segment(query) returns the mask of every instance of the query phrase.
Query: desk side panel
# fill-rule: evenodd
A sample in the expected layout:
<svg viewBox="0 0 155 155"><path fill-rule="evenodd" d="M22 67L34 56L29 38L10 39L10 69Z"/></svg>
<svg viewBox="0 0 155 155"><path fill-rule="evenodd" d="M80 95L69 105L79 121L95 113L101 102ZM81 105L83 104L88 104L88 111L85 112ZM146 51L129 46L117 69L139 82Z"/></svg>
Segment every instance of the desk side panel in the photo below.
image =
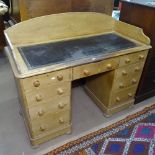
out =
<svg viewBox="0 0 155 155"><path fill-rule="evenodd" d="M150 39L146 36L141 28L135 26L119 21L115 21L115 23L114 30L119 33L123 34L123 35L135 40L145 44L148 45L150 45Z"/></svg>

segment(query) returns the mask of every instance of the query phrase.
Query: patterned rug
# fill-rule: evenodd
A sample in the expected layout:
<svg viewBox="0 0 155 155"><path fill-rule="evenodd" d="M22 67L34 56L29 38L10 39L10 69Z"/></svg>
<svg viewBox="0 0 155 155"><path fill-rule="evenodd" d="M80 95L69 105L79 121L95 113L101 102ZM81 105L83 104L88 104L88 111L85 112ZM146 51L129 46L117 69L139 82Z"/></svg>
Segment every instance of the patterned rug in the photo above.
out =
<svg viewBox="0 0 155 155"><path fill-rule="evenodd" d="M48 155L155 155L155 105L151 105L153 106L148 107L141 111L129 116L124 119L109 126L105 128L99 130L74 141L72 141L48 153Z"/></svg>

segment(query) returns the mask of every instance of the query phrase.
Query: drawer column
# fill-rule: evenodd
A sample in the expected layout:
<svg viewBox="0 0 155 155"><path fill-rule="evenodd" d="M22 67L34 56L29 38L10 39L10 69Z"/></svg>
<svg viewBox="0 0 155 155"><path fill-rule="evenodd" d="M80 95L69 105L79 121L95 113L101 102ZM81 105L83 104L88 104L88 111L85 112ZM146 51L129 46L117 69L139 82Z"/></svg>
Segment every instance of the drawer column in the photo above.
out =
<svg viewBox="0 0 155 155"><path fill-rule="evenodd" d="M67 70L58 71L44 74L27 78L19 80L18 85L19 83L19 89L21 89L21 98L22 102L21 103L22 107L25 112L24 117L26 121L25 122L26 126L27 126L31 141L32 145L37 145L44 142L61 135L71 132L71 88L72 74L72 70L70 69L65 69Z"/></svg>

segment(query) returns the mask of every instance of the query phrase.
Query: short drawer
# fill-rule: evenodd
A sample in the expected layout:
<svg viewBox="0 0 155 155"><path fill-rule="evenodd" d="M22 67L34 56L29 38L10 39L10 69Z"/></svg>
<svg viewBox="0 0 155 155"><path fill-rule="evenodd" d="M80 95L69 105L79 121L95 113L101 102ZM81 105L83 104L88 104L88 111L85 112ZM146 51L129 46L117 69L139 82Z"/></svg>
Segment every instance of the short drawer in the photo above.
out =
<svg viewBox="0 0 155 155"><path fill-rule="evenodd" d="M65 110L66 112L66 110L70 110L71 109L70 104L70 96L65 96L60 98L54 99L56 98L49 100L51 101L47 101L47 103L42 104L38 105L28 108L27 109L27 110L29 114L29 118L30 120L34 120L41 119L48 116L50 117L51 114L54 114L59 113Z"/></svg>
<svg viewBox="0 0 155 155"><path fill-rule="evenodd" d="M120 90L125 88L136 84L136 86L139 82L139 80L141 76L144 64L144 62L139 63L138 61L138 63L129 65L127 66L122 67L116 70L116 73L113 86L113 90Z"/></svg>
<svg viewBox="0 0 155 155"><path fill-rule="evenodd" d="M83 65L76 67L73 68L73 80L78 79L85 77L86 77L100 73L112 70L116 68L118 66L119 62L119 58L111 58L113 59L108 59L94 63Z"/></svg>
<svg viewBox="0 0 155 155"><path fill-rule="evenodd" d="M99 69L99 63L90 63L92 64L88 64L79 66L73 68L73 80L79 79L85 77L87 77L93 75L98 74L100 70Z"/></svg>
<svg viewBox="0 0 155 155"><path fill-rule="evenodd" d="M142 52L137 52L132 54L128 54L121 57L120 62L120 66L123 66L131 64L137 62L145 61L146 57L147 57L148 51L140 51Z"/></svg>
<svg viewBox="0 0 155 155"><path fill-rule="evenodd" d="M54 72L44 74L31 77L21 80L21 83L23 88L25 92L28 92L40 89L42 89L48 86L49 85L61 84L62 83L67 81L71 81L72 79L72 70L70 69L65 69L67 70L62 70Z"/></svg>
<svg viewBox="0 0 155 155"><path fill-rule="evenodd" d="M135 92L136 94L137 87L133 86L135 87L132 87L125 89L122 91L114 91L112 94L111 100L109 106L112 107L116 106L120 104L122 104L122 102L125 102L134 98L135 96Z"/></svg>
<svg viewBox="0 0 155 155"><path fill-rule="evenodd" d="M107 59L100 62L99 61L99 66L100 72L104 72L109 70L113 70L117 68L119 65L119 57L114 58L108 59Z"/></svg>
<svg viewBox="0 0 155 155"><path fill-rule="evenodd" d="M69 110L68 110L58 113L55 114L47 117L41 118L43 119L35 120L30 122L31 125L32 137L35 137L40 135L45 134L49 132L56 131L58 129L65 128L65 127L70 125L71 123L71 111Z"/></svg>
<svg viewBox="0 0 155 155"><path fill-rule="evenodd" d="M34 106L34 105L47 103L49 100L53 100L53 98L59 98L65 96L70 96L71 90L71 83L69 82L67 82L62 84L56 85L52 85L47 87L43 89L36 90L31 92L25 93L25 96L26 106L31 107L29 106Z"/></svg>

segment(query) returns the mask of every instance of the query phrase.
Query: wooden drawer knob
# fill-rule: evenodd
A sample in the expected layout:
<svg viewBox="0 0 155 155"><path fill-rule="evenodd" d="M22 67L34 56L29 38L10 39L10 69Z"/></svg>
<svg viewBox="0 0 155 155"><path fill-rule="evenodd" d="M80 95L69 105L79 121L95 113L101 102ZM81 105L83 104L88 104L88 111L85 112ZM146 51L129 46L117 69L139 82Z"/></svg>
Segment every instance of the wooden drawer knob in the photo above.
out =
<svg viewBox="0 0 155 155"><path fill-rule="evenodd" d="M65 104L63 103L59 103L58 106L59 109L63 109L65 106Z"/></svg>
<svg viewBox="0 0 155 155"><path fill-rule="evenodd" d="M129 98L130 97L133 97L133 94L132 93L128 93Z"/></svg>
<svg viewBox="0 0 155 155"><path fill-rule="evenodd" d="M139 55L139 59L142 60L144 60L144 55Z"/></svg>
<svg viewBox="0 0 155 155"><path fill-rule="evenodd" d="M40 131L42 131L42 132L46 130L45 126L41 125L40 127Z"/></svg>
<svg viewBox="0 0 155 155"><path fill-rule="evenodd" d="M38 80L33 83L34 87L39 87L40 86L40 82Z"/></svg>
<svg viewBox="0 0 155 155"><path fill-rule="evenodd" d="M58 81L62 81L63 79L63 75L58 75L57 77Z"/></svg>
<svg viewBox="0 0 155 155"><path fill-rule="evenodd" d="M63 117L59 118L59 123L62 124L64 123L64 119L62 118Z"/></svg>
<svg viewBox="0 0 155 155"><path fill-rule="evenodd" d="M90 74L90 72L88 70L84 70L83 72L85 76L91 75Z"/></svg>
<svg viewBox="0 0 155 155"><path fill-rule="evenodd" d="M107 64L107 69L112 69L112 64Z"/></svg>
<svg viewBox="0 0 155 155"><path fill-rule="evenodd" d="M122 101L121 100L120 97L117 97L116 100L118 102Z"/></svg>
<svg viewBox="0 0 155 155"><path fill-rule="evenodd" d="M125 60L126 63L130 63L131 61L129 58Z"/></svg>
<svg viewBox="0 0 155 155"><path fill-rule="evenodd" d="M123 72L122 70L122 75L126 76L127 74L128 73L124 70Z"/></svg>
<svg viewBox="0 0 155 155"><path fill-rule="evenodd" d="M36 95L36 101L38 102L42 101L42 95Z"/></svg>
<svg viewBox="0 0 155 155"><path fill-rule="evenodd" d="M62 95L64 92L62 88L59 88L57 91L58 95Z"/></svg>
<svg viewBox="0 0 155 155"><path fill-rule="evenodd" d="M41 108L38 112L38 116L43 116L44 114L44 112Z"/></svg>
<svg viewBox="0 0 155 155"><path fill-rule="evenodd" d="M136 84L137 82L137 80L136 79L132 79L132 84Z"/></svg>
<svg viewBox="0 0 155 155"><path fill-rule="evenodd" d="M124 88L124 84L122 83L120 83L119 86L119 88Z"/></svg>
<svg viewBox="0 0 155 155"><path fill-rule="evenodd" d="M135 67L135 71L137 72L140 71L140 67Z"/></svg>

